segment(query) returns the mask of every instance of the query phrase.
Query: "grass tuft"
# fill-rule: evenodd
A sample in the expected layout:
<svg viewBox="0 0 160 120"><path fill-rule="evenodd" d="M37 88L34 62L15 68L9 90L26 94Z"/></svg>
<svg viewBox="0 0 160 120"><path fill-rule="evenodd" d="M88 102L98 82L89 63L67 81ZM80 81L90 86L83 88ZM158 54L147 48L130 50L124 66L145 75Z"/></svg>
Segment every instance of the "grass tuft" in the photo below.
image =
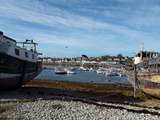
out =
<svg viewBox="0 0 160 120"><path fill-rule="evenodd" d="M0 114L4 113L13 109L13 106L8 106L10 105L6 106L0 106Z"/></svg>
<svg viewBox="0 0 160 120"><path fill-rule="evenodd" d="M54 105L50 106L54 109L61 109L65 107L66 106L59 104Z"/></svg>

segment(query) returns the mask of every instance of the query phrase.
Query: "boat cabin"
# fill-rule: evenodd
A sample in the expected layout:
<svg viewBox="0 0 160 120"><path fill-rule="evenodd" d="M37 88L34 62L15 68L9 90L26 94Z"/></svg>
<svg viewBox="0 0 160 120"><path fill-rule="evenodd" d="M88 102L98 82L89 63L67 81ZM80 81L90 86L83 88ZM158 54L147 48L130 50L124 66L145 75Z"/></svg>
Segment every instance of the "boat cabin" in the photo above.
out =
<svg viewBox="0 0 160 120"><path fill-rule="evenodd" d="M39 53L38 54L36 47L38 44L36 43L32 40L27 40L24 42L15 42L17 41L9 37L4 35L3 32L0 31L0 52L4 54L4 53L15 58L20 59L24 61L25 59L25 61L36 62L38 59L38 55L42 55Z"/></svg>
<svg viewBox="0 0 160 120"><path fill-rule="evenodd" d="M160 53L151 51L141 51L139 52L138 52L134 58L134 64L138 64L144 62L144 61L154 59L158 57L159 55L160 57Z"/></svg>

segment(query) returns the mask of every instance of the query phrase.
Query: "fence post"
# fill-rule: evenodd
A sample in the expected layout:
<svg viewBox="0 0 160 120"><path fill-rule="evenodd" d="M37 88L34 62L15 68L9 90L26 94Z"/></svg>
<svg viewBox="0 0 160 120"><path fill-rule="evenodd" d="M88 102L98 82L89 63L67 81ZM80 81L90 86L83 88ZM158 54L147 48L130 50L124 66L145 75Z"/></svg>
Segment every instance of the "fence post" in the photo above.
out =
<svg viewBox="0 0 160 120"><path fill-rule="evenodd" d="M137 74L136 65L134 65L134 97L136 97L136 89L137 85L136 87L137 83Z"/></svg>

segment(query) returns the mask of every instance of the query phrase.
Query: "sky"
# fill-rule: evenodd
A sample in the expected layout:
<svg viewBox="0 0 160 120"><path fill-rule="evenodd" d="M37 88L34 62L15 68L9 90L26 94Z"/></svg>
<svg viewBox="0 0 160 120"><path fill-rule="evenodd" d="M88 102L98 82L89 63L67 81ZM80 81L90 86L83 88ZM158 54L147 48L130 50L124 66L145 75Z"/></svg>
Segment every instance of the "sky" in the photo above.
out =
<svg viewBox="0 0 160 120"><path fill-rule="evenodd" d="M72 57L81 56L83 53L89 56L116 55L120 53L124 55L134 56L132 55L139 50L141 45L144 44L144 49L149 50L160 51L160 0L0 0L0 31L4 31L4 34L18 41L23 41L26 39L33 39L39 43L38 49L44 56L57 57Z"/></svg>

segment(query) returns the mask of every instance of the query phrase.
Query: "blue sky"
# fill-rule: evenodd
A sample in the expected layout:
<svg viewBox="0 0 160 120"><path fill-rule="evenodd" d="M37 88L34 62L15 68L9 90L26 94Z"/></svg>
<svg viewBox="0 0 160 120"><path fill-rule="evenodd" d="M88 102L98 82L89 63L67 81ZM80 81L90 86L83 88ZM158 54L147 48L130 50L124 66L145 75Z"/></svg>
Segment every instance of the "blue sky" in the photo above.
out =
<svg viewBox="0 0 160 120"><path fill-rule="evenodd" d="M0 30L4 32L7 35L14 38L18 41L22 41L25 39L33 39L40 44L38 48L43 54L43 56L60 57L70 57L79 56L83 54L87 54L89 56L111 55L115 55L119 53L132 56L134 52L138 51L140 48L140 46L143 42L145 49L149 50L160 51L160 0L0 0Z"/></svg>

